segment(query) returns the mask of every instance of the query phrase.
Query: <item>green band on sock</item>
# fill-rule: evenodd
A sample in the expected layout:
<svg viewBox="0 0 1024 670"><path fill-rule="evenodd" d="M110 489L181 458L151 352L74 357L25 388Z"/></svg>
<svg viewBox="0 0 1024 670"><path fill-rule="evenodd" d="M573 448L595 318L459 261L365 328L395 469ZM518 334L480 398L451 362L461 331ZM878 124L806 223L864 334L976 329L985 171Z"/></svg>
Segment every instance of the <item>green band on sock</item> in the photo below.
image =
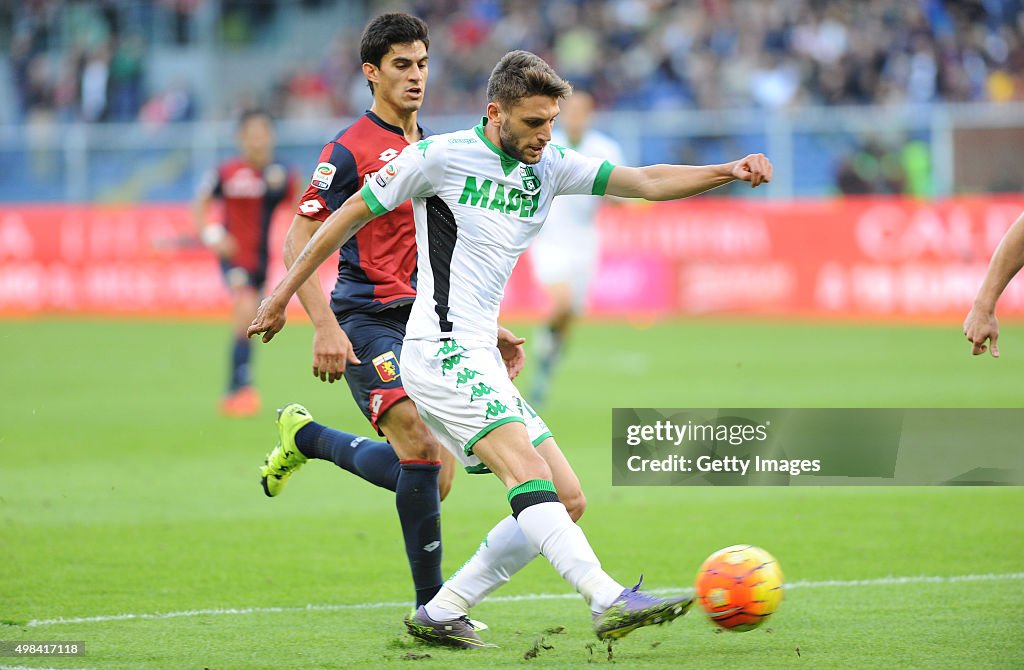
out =
<svg viewBox="0 0 1024 670"><path fill-rule="evenodd" d="M534 480L529 480L509 489L507 496L509 503L516 495L539 491L547 491L553 493L557 493L553 483L548 480L536 479Z"/></svg>

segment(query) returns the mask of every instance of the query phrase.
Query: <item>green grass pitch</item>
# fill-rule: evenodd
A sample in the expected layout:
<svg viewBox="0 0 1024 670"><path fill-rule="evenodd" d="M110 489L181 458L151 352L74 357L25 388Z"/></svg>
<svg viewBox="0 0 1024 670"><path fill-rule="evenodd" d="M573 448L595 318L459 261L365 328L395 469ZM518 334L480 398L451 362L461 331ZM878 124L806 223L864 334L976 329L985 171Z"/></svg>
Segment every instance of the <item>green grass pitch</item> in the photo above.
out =
<svg viewBox="0 0 1024 670"><path fill-rule="evenodd" d="M576 668L590 663L628 668L1024 668L1024 493L1018 488L611 488L609 410L613 406L1020 407L1024 374L1024 324L1004 324L1003 359L972 358L957 325L904 327L701 319L647 326L589 324L578 329L544 415L581 476L590 505L581 523L610 574L631 585L642 570L651 589L689 588L701 561L715 549L738 542L761 545L778 557L792 589L764 630L718 634L698 610L668 626L641 630L609 649L592 637L587 609L544 561L537 561L473 613L492 627L484 636L501 648L469 652L429 648L404 635L401 620L412 593L391 495L319 461L305 466L278 500L263 497L256 468L274 442L273 409L287 401L302 400L321 421L367 432L344 384L324 385L309 374L309 326L294 324L256 354L256 375L267 407L257 420L227 421L214 411L226 370L227 335L224 324L114 321L7 321L0 330L0 622L0 640L83 640L88 654L77 658L0 658L0 668L225 668L500 667ZM509 511L496 479L459 474L444 508L445 572L452 572L468 557L490 526Z"/></svg>

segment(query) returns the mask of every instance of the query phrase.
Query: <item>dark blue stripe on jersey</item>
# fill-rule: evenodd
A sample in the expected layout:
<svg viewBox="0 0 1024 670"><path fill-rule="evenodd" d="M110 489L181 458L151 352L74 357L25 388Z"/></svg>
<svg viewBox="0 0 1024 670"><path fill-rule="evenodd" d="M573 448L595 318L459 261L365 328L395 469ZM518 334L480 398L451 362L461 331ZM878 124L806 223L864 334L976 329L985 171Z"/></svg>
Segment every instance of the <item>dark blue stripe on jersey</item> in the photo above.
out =
<svg viewBox="0 0 1024 670"><path fill-rule="evenodd" d="M429 260L433 276L435 309L439 319L439 324L441 332L453 332L453 323L448 320L451 266L454 249L457 241L457 227L455 219L448 205L437 195L426 200L427 222L427 238L429 242Z"/></svg>
<svg viewBox="0 0 1024 670"><path fill-rule="evenodd" d="M335 142L329 161L337 168L329 189L322 189L317 192L323 198L329 210L336 211L354 193L361 187L360 178L354 156L348 148Z"/></svg>
<svg viewBox="0 0 1024 670"><path fill-rule="evenodd" d="M377 302L374 293L375 284L371 282L362 267L360 261L360 254L357 237L354 236L340 248L338 270L338 278L331 294L331 309L339 317L351 311L378 311L387 307Z"/></svg>
<svg viewBox="0 0 1024 670"><path fill-rule="evenodd" d="M331 308L339 318L353 312L379 312L391 307L412 302L412 298L394 300L383 305L375 295L376 285L370 281L362 266L358 238L354 235L340 250L338 266L338 278L331 295ZM376 150L368 154L363 137L372 133L361 117L357 122L339 132L334 138L329 161L338 168L330 189L318 191L330 211L335 211L354 193L362 187L363 179L359 173L353 151L359 152L361 156L376 158ZM404 138L404 130L385 122L372 112L364 114L366 120L389 132ZM416 289L416 271L414 268L410 285ZM424 138L432 133L420 127L421 134ZM349 141L352 150L340 143Z"/></svg>

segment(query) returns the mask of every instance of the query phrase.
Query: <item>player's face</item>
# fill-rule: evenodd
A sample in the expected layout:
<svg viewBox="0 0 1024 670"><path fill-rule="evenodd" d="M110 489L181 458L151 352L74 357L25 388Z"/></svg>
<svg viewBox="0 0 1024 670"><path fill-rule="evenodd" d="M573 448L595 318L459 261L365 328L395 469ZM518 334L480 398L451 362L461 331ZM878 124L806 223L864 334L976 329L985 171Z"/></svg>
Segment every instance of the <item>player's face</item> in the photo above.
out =
<svg viewBox="0 0 1024 670"><path fill-rule="evenodd" d="M383 57L379 68L369 64L364 64L364 73L374 85L374 97L398 109L409 112L418 110L423 102L428 71L428 57L425 45L421 41L411 43L392 45L387 54Z"/></svg>
<svg viewBox="0 0 1024 670"><path fill-rule="evenodd" d="M239 146L244 156L252 162L263 162L269 159L273 152L274 138L274 133L272 125L269 120L262 116L254 116L246 121L244 125L238 130L238 140Z"/></svg>
<svg viewBox="0 0 1024 670"><path fill-rule="evenodd" d="M551 133L555 118L560 114L558 99L544 96L531 96L518 101L515 105L507 109L502 109L500 105L494 103L499 111L499 135L503 151L523 163L534 164L539 162L544 149L551 139Z"/></svg>

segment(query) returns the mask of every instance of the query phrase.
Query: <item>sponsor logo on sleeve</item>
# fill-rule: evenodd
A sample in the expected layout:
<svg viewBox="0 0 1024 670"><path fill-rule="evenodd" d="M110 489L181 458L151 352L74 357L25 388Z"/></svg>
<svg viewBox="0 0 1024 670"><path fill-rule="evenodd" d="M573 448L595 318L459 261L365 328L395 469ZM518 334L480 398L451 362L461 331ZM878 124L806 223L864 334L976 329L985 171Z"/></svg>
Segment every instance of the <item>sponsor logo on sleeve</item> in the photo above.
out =
<svg viewBox="0 0 1024 670"><path fill-rule="evenodd" d="M393 163L388 163L386 166L376 173L375 180L381 188L385 187L398 173L398 167Z"/></svg>
<svg viewBox="0 0 1024 670"><path fill-rule="evenodd" d="M336 166L330 163L325 162L321 162L315 169L311 184L318 189L323 190L329 189L337 170Z"/></svg>

